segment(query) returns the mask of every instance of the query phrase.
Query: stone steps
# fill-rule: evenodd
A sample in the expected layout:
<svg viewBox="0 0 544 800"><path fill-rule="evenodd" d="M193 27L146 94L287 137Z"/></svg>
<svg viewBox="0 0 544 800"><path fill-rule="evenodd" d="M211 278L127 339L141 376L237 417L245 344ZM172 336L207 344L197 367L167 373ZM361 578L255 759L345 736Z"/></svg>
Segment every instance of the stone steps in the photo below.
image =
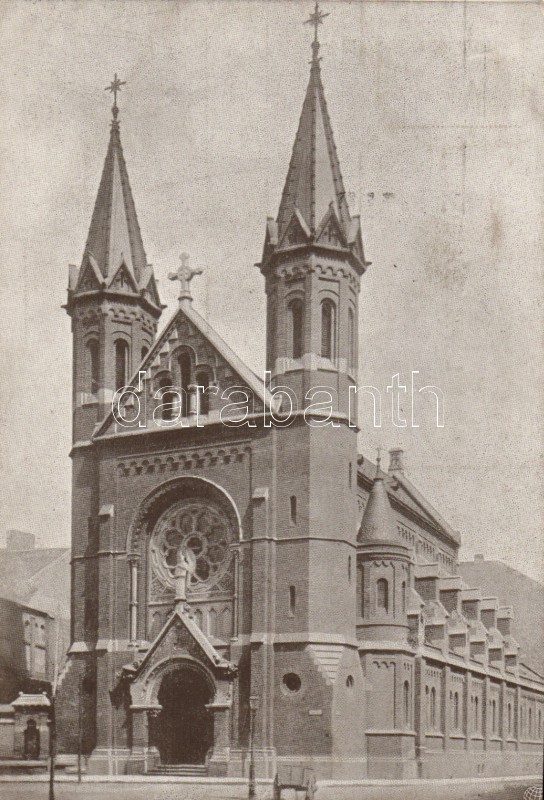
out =
<svg viewBox="0 0 544 800"><path fill-rule="evenodd" d="M205 765L191 764L171 764L167 765L160 765L149 771L147 774L154 775L184 777L207 777L207 768Z"/></svg>

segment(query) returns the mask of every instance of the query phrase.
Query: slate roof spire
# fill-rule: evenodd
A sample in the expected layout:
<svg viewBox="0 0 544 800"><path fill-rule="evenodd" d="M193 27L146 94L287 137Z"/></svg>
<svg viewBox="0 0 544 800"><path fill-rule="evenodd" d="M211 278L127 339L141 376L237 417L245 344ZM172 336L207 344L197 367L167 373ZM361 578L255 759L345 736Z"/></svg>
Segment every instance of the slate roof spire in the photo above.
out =
<svg viewBox="0 0 544 800"><path fill-rule="evenodd" d="M327 15L320 11L317 2L314 11L307 22L314 25L310 76L291 159L277 218L277 234L280 241L295 211L299 213L313 235L317 228L332 205L346 238L349 238L351 222L345 191L321 78L318 32L318 27Z"/></svg>
<svg viewBox="0 0 544 800"><path fill-rule="evenodd" d="M380 456L378 451L376 474L363 515L357 537L358 543L387 542L400 543L394 518L380 466Z"/></svg>
<svg viewBox="0 0 544 800"><path fill-rule="evenodd" d="M114 96L110 137L107 153L96 199L83 259L84 263L89 256L94 260L102 276L106 279L114 277L123 261L137 286L148 270L148 266L120 139L120 129L118 117L117 93L126 82L118 80L117 73L107 90L112 92Z"/></svg>

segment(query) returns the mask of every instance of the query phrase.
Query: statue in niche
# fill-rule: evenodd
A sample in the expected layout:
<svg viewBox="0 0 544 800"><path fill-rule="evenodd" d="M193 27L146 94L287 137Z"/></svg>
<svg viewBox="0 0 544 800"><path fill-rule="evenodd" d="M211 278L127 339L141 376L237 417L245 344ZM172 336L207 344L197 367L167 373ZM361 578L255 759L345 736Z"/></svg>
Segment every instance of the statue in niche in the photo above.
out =
<svg viewBox="0 0 544 800"><path fill-rule="evenodd" d="M177 551L177 559L173 571L173 575L175 586L175 597L176 609L180 606L183 610L187 597L187 589L190 576L194 574L196 566L196 559L195 555L191 549L181 544Z"/></svg>

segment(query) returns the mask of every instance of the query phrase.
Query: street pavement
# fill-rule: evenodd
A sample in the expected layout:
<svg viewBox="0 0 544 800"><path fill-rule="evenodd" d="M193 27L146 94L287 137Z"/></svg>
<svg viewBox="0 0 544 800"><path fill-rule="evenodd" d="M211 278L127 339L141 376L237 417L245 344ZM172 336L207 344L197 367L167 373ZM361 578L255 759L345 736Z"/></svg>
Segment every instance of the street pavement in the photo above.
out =
<svg viewBox="0 0 544 800"><path fill-rule="evenodd" d="M247 787L239 785L221 786L210 784L197 786L180 783L86 783L58 782L55 787L55 800L156 800L245 800L247 796ZM523 800L524 791L529 784L491 786L480 783L452 784L425 782L417 785L368 786L362 787L319 787L316 793L316 800L341 800L345 798L351 800ZM0 800L49 800L49 786L44 782L19 781L13 783L2 781L0 785ZM261 800L271 800L273 789L269 786L258 786L257 797ZM284 790L281 797L290 800L295 797L295 793ZM304 794L298 793L298 799L302 798Z"/></svg>

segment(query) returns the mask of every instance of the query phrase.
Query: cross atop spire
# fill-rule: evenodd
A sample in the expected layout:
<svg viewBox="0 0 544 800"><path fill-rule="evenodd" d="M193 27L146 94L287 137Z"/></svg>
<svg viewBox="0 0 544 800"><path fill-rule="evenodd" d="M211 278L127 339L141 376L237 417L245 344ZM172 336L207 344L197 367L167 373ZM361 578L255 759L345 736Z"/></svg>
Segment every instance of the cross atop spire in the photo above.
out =
<svg viewBox="0 0 544 800"><path fill-rule="evenodd" d="M110 140L92 218L86 248L86 256L91 255L104 278L113 279L123 261L137 284L148 271L148 265L122 148L118 121L117 94L125 82L119 79L116 73L112 82L105 90L113 94L114 102L112 110L113 118L111 125Z"/></svg>
<svg viewBox="0 0 544 800"><path fill-rule="evenodd" d="M323 23L323 19L329 15L329 13L325 13L320 10L318 0L316 0L314 11L305 22L307 24L312 24L314 27L314 39L312 43L313 59L316 60L317 58L319 48L318 31L318 26Z"/></svg>
<svg viewBox="0 0 544 800"><path fill-rule="evenodd" d="M278 216L279 235L281 239L291 219L294 209L298 209L310 231L314 233L332 204L346 235L351 222L337 154L320 75L318 29L328 14L320 10L318 0L306 23L314 26L314 39L312 43L313 57L311 63L310 78L303 106L291 161Z"/></svg>
<svg viewBox="0 0 544 800"><path fill-rule="evenodd" d="M348 204L322 83L319 53L319 27L329 14L321 10L319 0L315 0L314 9L305 22L314 28L310 74L288 171L276 220L270 220L266 236L262 265L266 265L274 252L297 246L316 244L351 252L357 271L361 274L369 264L365 263L359 218L351 216Z"/></svg>
<svg viewBox="0 0 544 800"><path fill-rule="evenodd" d="M185 252L180 255L181 266L174 272L170 272L168 276L169 280L178 280L180 283L180 294L178 298L180 303L184 300L192 301L192 296L190 290L190 283L195 276L202 274L203 270L198 268L192 268L188 266L189 255Z"/></svg>
<svg viewBox="0 0 544 800"><path fill-rule="evenodd" d="M114 78L110 85L107 87L105 87L105 91L108 91L112 93L114 98L114 102L112 108L112 112L114 120L116 120L118 115L117 99L117 95L120 90L121 86L126 85L126 81L121 81L118 77L116 72Z"/></svg>

